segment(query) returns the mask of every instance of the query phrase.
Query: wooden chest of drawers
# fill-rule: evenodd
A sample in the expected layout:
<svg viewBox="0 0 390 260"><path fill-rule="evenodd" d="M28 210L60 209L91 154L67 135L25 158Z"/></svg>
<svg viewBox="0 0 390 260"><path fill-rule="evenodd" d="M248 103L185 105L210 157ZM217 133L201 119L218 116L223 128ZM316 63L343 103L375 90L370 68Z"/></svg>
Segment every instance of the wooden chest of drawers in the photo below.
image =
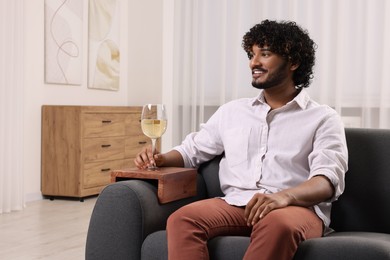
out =
<svg viewBox="0 0 390 260"><path fill-rule="evenodd" d="M110 181L110 172L120 168L134 167L133 161L136 155L151 140L143 134L140 125L141 107L109 107L87 106L42 106L42 151L41 174L41 189L43 195L53 197L60 196L81 198L98 194Z"/></svg>

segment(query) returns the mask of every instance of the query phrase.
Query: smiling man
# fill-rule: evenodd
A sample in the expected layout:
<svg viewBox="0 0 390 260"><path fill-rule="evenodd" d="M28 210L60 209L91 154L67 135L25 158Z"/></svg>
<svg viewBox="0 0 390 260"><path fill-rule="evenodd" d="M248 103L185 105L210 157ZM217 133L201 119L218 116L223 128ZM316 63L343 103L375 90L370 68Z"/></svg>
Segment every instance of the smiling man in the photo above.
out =
<svg viewBox="0 0 390 260"><path fill-rule="evenodd" d="M315 45L306 31L293 22L266 20L252 28L243 37L243 47L248 55L253 87L260 89L258 97L235 100L221 106L215 114L202 126L200 131L189 134L181 145L164 154L152 154L150 147L143 148L135 160L137 166L142 169L155 162L160 166L175 166L196 167L218 155L225 154L220 163L219 177L224 197L198 201L180 208L169 217L167 225L168 253L169 259L209 259L207 241L214 237L224 235L251 235L251 242L243 259L292 259L300 242L310 238L319 237L329 231L331 203L341 195L344 189L344 176L347 169L347 150L344 131L340 118L334 110L325 105L320 105L311 99L304 89L310 85L315 61Z"/></svg>

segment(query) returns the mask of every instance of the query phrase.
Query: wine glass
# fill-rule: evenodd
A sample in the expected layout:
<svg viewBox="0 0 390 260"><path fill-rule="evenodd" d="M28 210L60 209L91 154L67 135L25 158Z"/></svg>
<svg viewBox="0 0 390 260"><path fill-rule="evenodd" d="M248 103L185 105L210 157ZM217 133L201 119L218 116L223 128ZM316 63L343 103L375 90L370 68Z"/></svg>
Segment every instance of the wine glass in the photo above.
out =
<svg viewBox="0 0 390 260"><path fill-rule="evenodd" d="M154 156L156 149L156 140L162 136L165 132L167 127L167 121L166 112L164 104L147 104L143 106L141 118L141 126L143 133L151 139L152 143L152 152ZM149 170L157 170L158 168L155 164L148 167Z"/></svg>

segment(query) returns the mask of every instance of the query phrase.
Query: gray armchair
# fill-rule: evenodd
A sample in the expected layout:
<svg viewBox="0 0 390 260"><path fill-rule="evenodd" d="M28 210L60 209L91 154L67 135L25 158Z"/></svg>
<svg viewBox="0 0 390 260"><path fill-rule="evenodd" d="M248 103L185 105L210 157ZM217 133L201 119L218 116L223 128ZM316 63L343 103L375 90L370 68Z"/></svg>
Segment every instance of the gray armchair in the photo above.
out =
<svg viewBox="0 0 390 260"><path fill-rule="evenodd" d="M314 259L318 260L327 259L390 259L390 130L368 129L346 129L347 142L349 151L349 170L346 176L346 188L344 194L333 204L331 221L331 227L337 231L323 238L310 239L300 244L294 259ZM165 204L159 204L156 196L157 186L153 181L133 180L118 182L107 186L99 196L91 217L86 246L86 260L123 259L167 259L167 249L165 227L167 217L178 208L193 201L222 195L219 185L218 172L220 156L212 160L202 165L198 171L198 192L197 196ZM249 242L249 237L233 236L224 236L211 239L208 244L211 259L242 259Z"/></svg>

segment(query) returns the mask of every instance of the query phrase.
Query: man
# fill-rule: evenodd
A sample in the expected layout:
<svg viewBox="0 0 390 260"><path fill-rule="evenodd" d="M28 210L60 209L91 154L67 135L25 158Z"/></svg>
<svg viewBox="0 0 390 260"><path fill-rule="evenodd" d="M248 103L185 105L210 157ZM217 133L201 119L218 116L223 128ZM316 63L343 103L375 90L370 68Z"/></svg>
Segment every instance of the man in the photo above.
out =
<svg viewBox="0 0 390 260"><path fill-rule="evenodd" d="M168 153L152 155L150 148L144 148L135 160L137 167L144 168L153 163L163 166L195 167L217 155L224 153L220 166L219 176L224 197L207 199L184 206L170 216L167 223L168 254L170 259L208 259L207 240L220 235L250 235L251 241L243 259L292 259L300 242L309 238L320 237L329 230L331 202L341 195L344 189L344 176L347 169L347 150L343 126L337 113L327 106L321 105L311 100L304 88L309 86L315 61L315 44L310 38L307 32L293 22L280 22L266 20L252 28L243 36L243 47L249 56L253 87L260 89L258 97L232 101L220 107L199 132L189 134L181 144Z"/></svg>

